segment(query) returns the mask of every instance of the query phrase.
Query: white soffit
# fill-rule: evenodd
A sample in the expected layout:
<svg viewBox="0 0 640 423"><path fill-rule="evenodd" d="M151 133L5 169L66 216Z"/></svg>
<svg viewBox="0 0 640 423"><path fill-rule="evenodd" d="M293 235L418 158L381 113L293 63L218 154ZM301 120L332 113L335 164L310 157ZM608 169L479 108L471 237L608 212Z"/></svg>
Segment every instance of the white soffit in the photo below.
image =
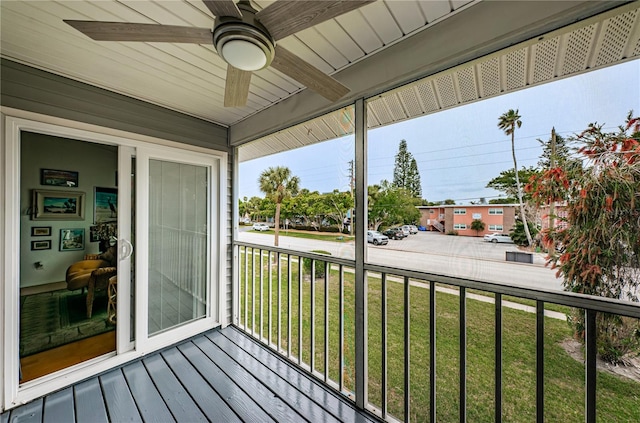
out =
<svg viewBox="0 0 640 423"><path fill-rule="evenodd" d="M375 96L367 101L367 124L370 129L437 112L443 110L594 70L640 57L640 9L636 7L605 13L495 53ZM238 148L240 161L246 161L347 135L353 133L353 120L350 125L344 125L345 116L352 116L350 107L277 132L244 145Z"/></svg>

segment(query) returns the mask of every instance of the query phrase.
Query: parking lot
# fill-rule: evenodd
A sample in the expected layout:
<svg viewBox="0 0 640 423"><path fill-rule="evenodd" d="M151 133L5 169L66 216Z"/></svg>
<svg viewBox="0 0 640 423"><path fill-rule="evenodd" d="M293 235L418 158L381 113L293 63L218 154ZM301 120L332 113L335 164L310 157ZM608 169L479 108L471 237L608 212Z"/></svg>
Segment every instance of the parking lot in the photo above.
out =
<svg viewBox="0 0 640 423"><path fill-rule="evenodd" d="M389 240L388 245L376 247L403 251L418 252L434 255L441 255L449 257L465 257L483 260L492 260L505 261L505 256L507 251L520 251L515 244L500 243L496 244L483 241L482 237L452 236L443 234L436 232L429 232L419 231L418 233L409 236L401 240ZM541 253L534 253L533 259L535 264L544 265L545 261L545 254Z"/></svg>

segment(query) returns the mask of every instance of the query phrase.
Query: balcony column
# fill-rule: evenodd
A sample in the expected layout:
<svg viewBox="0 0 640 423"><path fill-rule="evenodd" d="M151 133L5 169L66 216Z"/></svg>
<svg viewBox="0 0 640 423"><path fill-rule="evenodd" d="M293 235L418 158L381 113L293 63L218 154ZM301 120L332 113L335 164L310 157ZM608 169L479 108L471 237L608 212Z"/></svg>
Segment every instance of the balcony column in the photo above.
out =
<svg viewBox="0 0 640 423"><path fill-rule="evenodd" d="M368 221L367 214L368 207L367 202L367 143L366 104L362 98L355 101L355 372L356 406L362 409L367 405L367 322L366 318L367 302L367 284L364 266L366 258L366 234Z"/></svg>

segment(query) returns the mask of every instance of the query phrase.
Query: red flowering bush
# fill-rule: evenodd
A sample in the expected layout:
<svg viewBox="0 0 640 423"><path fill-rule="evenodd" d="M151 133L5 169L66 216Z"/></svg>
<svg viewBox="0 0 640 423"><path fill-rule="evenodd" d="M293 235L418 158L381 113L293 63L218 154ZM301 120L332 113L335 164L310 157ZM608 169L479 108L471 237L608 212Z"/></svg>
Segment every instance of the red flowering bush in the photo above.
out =
<svg viewBox="0 0 640 423"><path fill-rule="evenodd" d="M538 205L561 201L566 204L566 217L556 217L556 221L564 221L566 228L551 228L543 233L543 243L547 246L562 245L560 254L552 248L547 262L558 269L558 277L562 276L565 290L604 297L637 301L640 282L640 120L630 113L624 125L615 132L605 132L602 125L590 124L588 128L572 140L580 145L576 151L582 160L567 162L564 166L546 170L542 175L529 181L527 188ZM638 322L604 314L598 318L599 332L599 346L602 357L613 361L629 348L637 348L640 343L640 326ZM614 339L606 334L618 334L623 332L634 334L632 341ZM577 334L581 336L583 319L579 316L573 319ZM635 327L628 331L629 324ZM624 322L625 331L621 326Z"/></svg>

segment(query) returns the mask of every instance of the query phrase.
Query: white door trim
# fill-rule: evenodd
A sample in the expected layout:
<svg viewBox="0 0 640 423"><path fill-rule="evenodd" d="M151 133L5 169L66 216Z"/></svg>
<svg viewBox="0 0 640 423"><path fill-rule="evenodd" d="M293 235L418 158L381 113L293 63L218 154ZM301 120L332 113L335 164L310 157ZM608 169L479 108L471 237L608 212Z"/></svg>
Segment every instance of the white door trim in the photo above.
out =
<svg viewBox="0 0 640 423"><path fill-rule="evenodd" d="M218 269L218 308L217 324L225 323L226 315L225 301L226 295L226 243L227 163L228 157L227 153L126 132L4 107L0 107L2 123L1 140L4 168L4 197L6 201L4 216L0 215L0 234L3 234L4 243L0 246L3 286L0 290L0 303L3 307L2 342L0 352L2 384L0 388L0 411L12 408L119 365L152 351L146 348L138 349L138 343L132 344L126 339L118 339L118 355L111 353L20 385L18 380L19 366L19 287L20 235L20 132L26 131L92 142L133 148L166 149L176 148L206 155L218 162L217 208L219 219L215 220L217 233ZM152 345L156 349L211 328L211 320L200 326L196 325L191 329L174 333L166 344ZM127 174L119 174L119 187L127 179ZM212 275L211 281L216 281L216 276ZM130 350L134 344L136 349Z"/></svg>

